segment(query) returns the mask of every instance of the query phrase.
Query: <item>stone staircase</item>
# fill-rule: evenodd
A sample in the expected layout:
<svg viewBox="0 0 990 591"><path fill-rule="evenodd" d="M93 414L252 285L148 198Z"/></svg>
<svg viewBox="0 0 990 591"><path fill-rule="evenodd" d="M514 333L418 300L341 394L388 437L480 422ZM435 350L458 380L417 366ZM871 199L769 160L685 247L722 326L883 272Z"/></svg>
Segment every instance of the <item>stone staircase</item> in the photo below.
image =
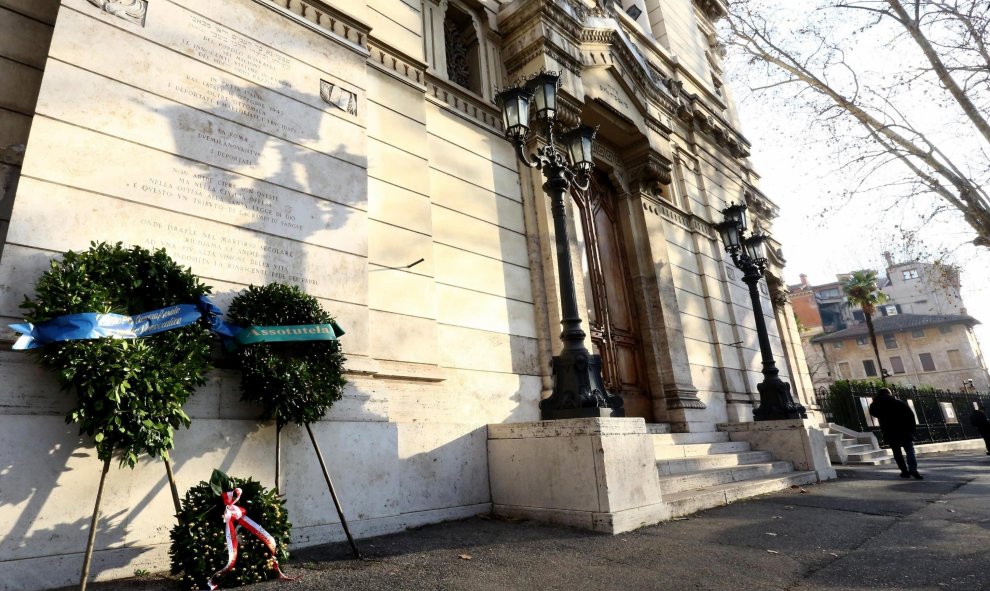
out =
<svg viewBox="0 0 990 591"><path fill-rule="evenodd" d="M883 449L879 447L875 436L869 433L862 433L854 431L832 424L822 426L826 431L826 439L830 458L833 464L856 465L879 465L893 462L893 456L889 449Z"/></svg>
<svg viewBox="0 0 990 591"><path fill-rule="evenodd" d="M775 460L771 452L752 451L749 442L732 442L726 432L669 433L669 425L653 424L647 426L653 440L657 467L663 501L671 506L673 517L678 517L757 495L778 491L794 485L808 484L817 480L815 472L795 472L791 462Z"/></svg>

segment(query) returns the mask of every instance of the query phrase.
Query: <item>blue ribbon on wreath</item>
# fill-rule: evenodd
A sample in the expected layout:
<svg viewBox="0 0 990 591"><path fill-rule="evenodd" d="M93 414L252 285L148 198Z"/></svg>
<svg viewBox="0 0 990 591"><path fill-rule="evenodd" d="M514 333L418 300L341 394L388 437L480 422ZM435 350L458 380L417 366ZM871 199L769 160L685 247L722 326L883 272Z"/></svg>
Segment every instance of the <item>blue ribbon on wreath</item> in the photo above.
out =
<svg viewBox="0 0 990 591"><path fill-rule="evenodd" d="M190 325L205 316L210 323L212 331L227 337L233 337L240 330L222 321L223 312L204 294L193 304L178 304L132 316L109 313L82 313L60 316L37 324L25 323L11 324L10 328L21 335L13 346L14 351L39 348L51 342L105 338L124 339L139 338Z"/></svg>

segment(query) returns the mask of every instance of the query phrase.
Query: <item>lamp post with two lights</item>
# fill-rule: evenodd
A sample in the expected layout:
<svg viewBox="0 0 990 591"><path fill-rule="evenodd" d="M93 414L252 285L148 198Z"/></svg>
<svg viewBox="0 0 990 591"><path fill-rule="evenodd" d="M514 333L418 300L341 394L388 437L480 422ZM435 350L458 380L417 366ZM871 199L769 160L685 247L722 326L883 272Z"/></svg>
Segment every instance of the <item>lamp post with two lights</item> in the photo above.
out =
<svg viewBox="0 0 990 591"><path fill-rule="evenodd" d="M559 139L563 148L556 145L555 127L559 125L557 97L560 81L558 73L542 71L524 83L497 92L496 101L501 108L506 138L515 146L519 160L526 166L541 171L545 180L543 188L550 198L554 229L560 293L562 331L560 337L563 347L559 355L552 357L553 385L552 396L540 402L541 420L624 415L622 397L606 392L601 375L601 358L587 349L578 309L565 214L564 196L573 186L582 191L588 188L593 165L592 147L597 130L586 125L580 125L562 134ZM530 109L535 106L535 119L542 124L546 143L533 154L528 154L525 148L530 129Z"/></svg>
<svg viewBox="0 0 990 591"><path fill-rule="evenodd" d="M793 400L789 384L779 378L779 371L774 360L757 285L767 267L766 246L766 236L752 232L747 238L746 206L742 204L733 204L722 211L725 220L715 226L720 235L726 251L731 257L735 266L743 272L743 280L748 287L752 303L762 360L764 380L757 387L760 394L759 408L754 409L754 419L758 421L806 418L806 408Z"/></svg>

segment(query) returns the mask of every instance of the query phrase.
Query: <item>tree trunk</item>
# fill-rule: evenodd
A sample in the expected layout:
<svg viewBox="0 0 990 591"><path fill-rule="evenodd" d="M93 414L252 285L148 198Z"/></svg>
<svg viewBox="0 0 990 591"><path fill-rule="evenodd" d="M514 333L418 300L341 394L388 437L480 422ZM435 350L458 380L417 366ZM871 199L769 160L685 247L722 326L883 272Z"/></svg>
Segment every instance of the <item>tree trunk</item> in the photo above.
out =
<svg viewBox="0 0 990 591"><path fill-rule="evenodd" d="M864 309L864 314L872 345L875 355L877 363L877 367L882 383L886 384L886 380L882 364L880 359L879 350L871 314Z"/></svg>

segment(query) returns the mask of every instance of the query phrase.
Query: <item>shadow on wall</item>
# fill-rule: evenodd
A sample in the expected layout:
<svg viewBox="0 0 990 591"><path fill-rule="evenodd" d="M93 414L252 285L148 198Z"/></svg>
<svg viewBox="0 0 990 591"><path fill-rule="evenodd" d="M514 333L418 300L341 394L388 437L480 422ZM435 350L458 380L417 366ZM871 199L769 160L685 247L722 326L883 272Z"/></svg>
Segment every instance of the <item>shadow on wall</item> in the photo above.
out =
<svg viewBox="0 0 990 591"><path fill-rule="evenodd" d="M163 247L218 287L219 303L224 307L238 290L249 284L283 280L320 296L334 315L339 307L361 307L367 304L366 157L338 139L337 123L347 119L315 94L272 95L276 92L251 84L225 85L223 104L207 110L178 105L155 112L169 123L176 152L210 164L187 160L172 168L173 177L162 180L176 189L170 194L132 195L133 199L162 209L161 217L176 220L189 231L146 236L145 246ZM380 418L366 422L337 420L316 425L347 515L359 522L358 535L370 535L469 514L473 505L489 502L486 431L476 424L387 423ZM33 407L9 422L22 432L4 434L13 441L36 443L40 432L53 434L55 440L7 454L1 473L0 506L14 514L0 545L3 559L79 555L85 547L88 519L100 473L89 442L75 435L75 426L50 427L61 421L62 407L27 418ZM177 430L174 456L181 494L215 467L228 470L254 458L261 474L267 474L275 449L258 454L257 449L272 444L273 425L252 420L256 411L235 400L236 378L222 373L189 402L193 431ZM150 548L149 540L167 538L172 508L162 462L145 459L132 474L113 467L107 481L106 515L100 520L97 548L123 550L94 565L93 575L123 567ZM310 446L297 428L285 443L298 449L297 466L285 465L286 484L301 531L337 523L314 458L301 455ZM529 337L508 337L514 373L538 375ZM45 396L69 396L38 370L31 388ZM507 418L535 413L519 404L526 384L521 380ZM186 477L191 469L203 473Z"/></svg>

